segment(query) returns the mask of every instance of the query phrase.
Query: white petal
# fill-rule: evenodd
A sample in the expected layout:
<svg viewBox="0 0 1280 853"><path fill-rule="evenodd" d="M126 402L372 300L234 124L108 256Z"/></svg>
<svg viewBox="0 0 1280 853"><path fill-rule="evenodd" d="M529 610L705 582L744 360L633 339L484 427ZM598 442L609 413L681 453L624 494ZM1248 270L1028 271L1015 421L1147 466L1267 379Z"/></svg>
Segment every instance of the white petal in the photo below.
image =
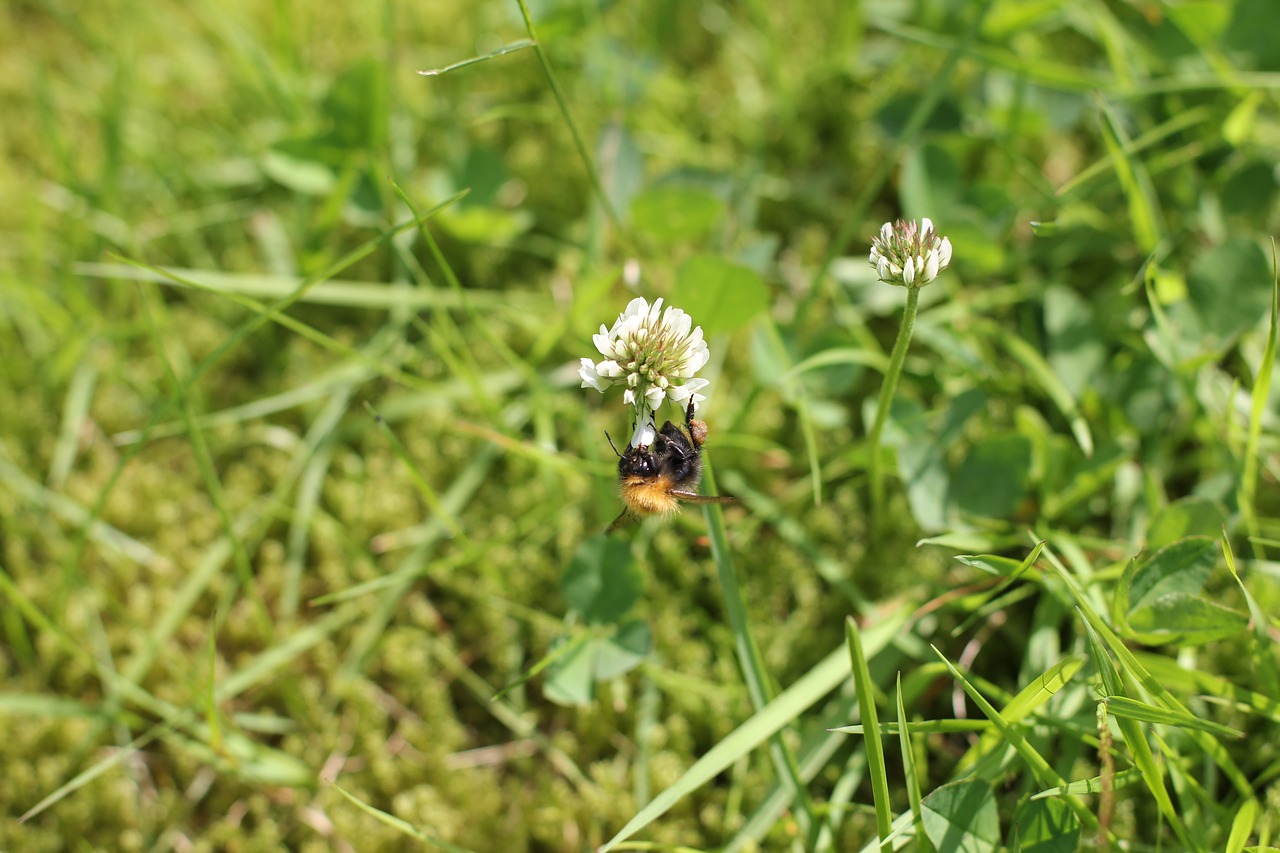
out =
<svg viewBox="0 0 1280 853"><path fill-rule="evenodd" d="M703 329L699 326L694 331L689 340L689 353L686 357L683 374L686 378L695 375L709 360L709 350L703 338Z"/></svg>
<svg viewBox="0 0 1280 853"><path fill-rule="evenodd" d="M610 360L600 362L594 369L600 376L608 378L611 380L621 376L625 370L616 361Z"/></svg>
<svg viewBox="0 0 1280 853"><path fill-rule="evenodd" d="M651 327L657 325L661 313L663 298L659 297L652 305L649 309L645 318L645 325Z"/></svg>
<svg viewBox="0 0 1280 853"><path fill-rule="evenodd" d="M881 256L876 264L878 277L881 281L887 281L891 280L891 266L887 258Z"/></svg>
<svg viewBox="0 0 1280 853"><path fill-rule="evenodd" d="M687 313L680 309L676 308L668 308L668 316L664 317L664 321L663 325L679 338L684 338L688 336L692 325L691 317Z"/></svg>
<svg viewBox="0 0 1280 853"><path fill-rule="evenodd" d="M882 225L880 232L880 238L883 243L888 244L893 235L893 230L892 223L887 222Z"/></svg>
<svg viewBox="0 0 1280 853"><path fill-rule="evenodd" d="M641 317L647 315L649 308L649 303L644 297L636 297L629 302L620 318Z"/></svg>
<svg viewBox="0 0 1280 853"><path fill-rule="evenodd" d="M929 218L922 218L920 228L921 240L923 241L933 230L933 224Z"/></svg>
<svg viewBox="0 0 1280 853"><path fill-rule="evenodd" d="M634 405L636 400L635 391L631 388L627 388L624 392L623 399L624 405Z"/></svg>
<svg viewBox="0 0 1280 853"><path fill-rule="evenodd" d="M588 358L581 358L580 363L579 374L582 380L581 387L585 388L592 387L603 393L610 384L607 380L603 380L599 374L594 363Z"/></svg>
<svg viewBox="0 0 1280 853"><path fill-rule="evenodd" d="M643 416L638 420L637 425L630 442L630 446L634 447L645 446L649 446L653 443L657 432L651 416L648 412L643 411L639 413Z"/></svg>
<svg viewBox="0 0 1280 853"><path fill-rule="evenodd" d="M925 262L925 267L923 275L924 282L930 282L937 276L939 269L939 254L937 248L929 252Z"/></svg>
<svg viewBox="0 0 1280 853"><path fill-rule="evenodd" d="M645 398L651 409L657 409L665 398L666 394L664 389L655 385L649 387L645 392Z"/></svg>
<svg viewBox="0 0 1280 853"><path fill-rule="evenodd" d="M667 392L667 397L673 402L678 403L682 403L692 396L701 397L695 393L710 384L709 380L696 378L688 381L683 385L670 387Z"/></svg>
<svg viewBox="0 0 1280 853"><path fill-rule="evenodd" d="M911 285L915 277L915 271L914 264L911 259L908 259L903 268L902 277L903 283L909 286Z"/></svg>
<svg viewBox="0 0 1280 853"><path fill-rule="evenodd" d="M952 247L949 238L944 237L938 249L939 259L939 266L940 270L948 267L952 256Z"/></svg>

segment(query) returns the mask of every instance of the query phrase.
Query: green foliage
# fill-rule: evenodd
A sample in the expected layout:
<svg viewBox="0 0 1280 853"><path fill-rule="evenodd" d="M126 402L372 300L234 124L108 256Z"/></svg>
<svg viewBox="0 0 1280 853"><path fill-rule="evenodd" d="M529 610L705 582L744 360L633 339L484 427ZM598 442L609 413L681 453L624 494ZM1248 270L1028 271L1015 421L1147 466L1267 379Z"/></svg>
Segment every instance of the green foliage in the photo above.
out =
<svg viewBox="0 0 1280 853"><path fill-rule="evenodd" d="M1076 818L1064 804L1056 800L1032 800L1020 806L1016 818L1017 849L1024 853L1070 853L1079 849L1080 837L1080 826Z"/></svg>
<svg viewBox="0 0 1280 853"><path fill-rule="evenodd" d="M858 850L1271 849L1280 807L1280 702L1276 358L1280 118L1272 0L1148 4L1039 2L746 4L617 2L305 4L28 2L0 6L0 105L0 726L0 850L400 850L411 839L429 848L492 851L615 849ZM582 390L575 369L597 332L636 294L685 308L708 337L706 477L740 502L600 535L619 510L610 435L628 428L617 399ZM867 265L868 239L885 220L925 216L955 245L951 268L913 297L911 338L893 353L908 296Z"/></svg>
<svg viewBox="0 0 1280 853"><path fill-rule="evenodd" d="M548 698L563 704L588 705L595 694L595 682L613 679L634 669L651 650L652 636L648 625L640 620L622 621L622 617L636 604L642 594L644 579L625 542L596 535L584 541L567 568L561 581L562 590L570 608L570 617L580 617L586 624L586 628L554 640L548 660L546 690Z"/></svg>
<svg viewBox="0 0 1280 853"><path fill-rule="evenodd" d="M1000 833L995 799L988 784L977 779L950 783L937 788L923 799L922 804L924 830L935 848L941 851L956 851L960 853L991 853L999 848Z"/></svg>
<svg viewBox="0 0 1280 853"><path fill-rule="evenodd" d="M1149 644L1176 642L1184 644L1199 644L1223 638L1245 630L1246 616L1202 595L1218 554L1218 544L1214 539L1193 537L1172 543L1145 560L1131 562L1117 590L1117 604L1134 637Z"/></svg>

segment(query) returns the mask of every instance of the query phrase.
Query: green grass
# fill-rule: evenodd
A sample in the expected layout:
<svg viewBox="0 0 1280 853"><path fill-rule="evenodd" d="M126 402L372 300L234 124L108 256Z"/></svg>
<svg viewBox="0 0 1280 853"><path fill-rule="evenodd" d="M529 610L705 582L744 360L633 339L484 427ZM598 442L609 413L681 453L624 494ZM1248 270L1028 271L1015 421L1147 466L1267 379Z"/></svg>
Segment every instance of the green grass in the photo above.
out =
<svg viewBox="0 0 1280 853"><path fill-rule="evenodd" d="M1266 0L1207 3L586 3L174 4L23 2L0 7L0 647L0 850L681 850L1274 850L1280 830L1280 493L1274 236L1280 228L1280 64ZM576 370L596 331L638 294L686 308L707 333L710 486L741 501L600 537L618 509L610 434L629 429L621 397L580 389ZM907 297L866 264L870 234L896 217L930 217L955 246L951 268L923 290L890 407L876 410Z"/></svg>

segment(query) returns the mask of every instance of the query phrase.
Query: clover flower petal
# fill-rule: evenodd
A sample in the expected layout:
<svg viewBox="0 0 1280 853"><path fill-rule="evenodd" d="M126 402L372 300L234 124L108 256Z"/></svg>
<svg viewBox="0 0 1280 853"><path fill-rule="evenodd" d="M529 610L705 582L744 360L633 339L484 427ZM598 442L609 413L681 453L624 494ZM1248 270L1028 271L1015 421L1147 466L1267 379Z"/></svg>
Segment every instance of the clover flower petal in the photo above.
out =
<svg viewBox="0 0 1280 853"><path fill-rule="evenodd" d="M661 297L651 304L643 297L631 300L610 329L602 325L592 341L604 360L597 362L583 357L579 371L583 386L603 392L615 385L624 385L623 403L636 407L636 427L631 443L634 447L653 440L653 415L665 399L685 404L692 398L695 407L706 398L697 392L706 387L708 381L695 378L696 373L708 363L710 356L701 327L694 327L691 316L673 305L664 309Z"/></svg>
<svg viewBox="0 0 1280 853"><path fill-rule="evenodd" d="M888 283L910 287L922 287L933 281L937 275L948 267L952 257L952 247L949 239L938 234L932 220L923 217L919 222L902 220L882 225L877 235L872 239L868 262L875 268L879 279Z"/></svg>

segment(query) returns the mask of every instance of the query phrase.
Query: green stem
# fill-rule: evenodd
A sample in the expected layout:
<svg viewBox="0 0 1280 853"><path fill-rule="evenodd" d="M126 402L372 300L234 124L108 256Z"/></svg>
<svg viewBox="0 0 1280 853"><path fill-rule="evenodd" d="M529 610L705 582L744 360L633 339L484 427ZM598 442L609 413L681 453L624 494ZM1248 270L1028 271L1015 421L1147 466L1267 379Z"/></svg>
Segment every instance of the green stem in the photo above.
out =
<svg viewBox="0 0 1280 853"><path fill-rule="evenodd" d="M724 598L724 603L734 637L736 649L750 700L756 711L762 710L775 697L765 662L750 630L745 599L738 583L737 574L729 548L722 508L708 504L704 509L711 541L711 548ZM779 776L789 785L796 804L798 821L805 832L815 838L821 826L821 819L806 787L794 750L779 731L770 738L771 755ZM710 463L706 463L703 480L707 494L717 494Z"/></svg>
<svg viewBox="0 0 1280 853"><path fill-rule="evenodd" d="M604 210L615 228L620 234L624 233L620 220L604 188L599 175L569 111L567 101L551 67L548 56L536 34L533 22L525 0L517 0L529 36L533 43L533 47L565 121L568 126L579 155L583 162L592 185L600 200Z"/></svg>
<svg viewBox="0 0 1280 853"><path fill-rule="evenodd" d="M896 390L913 330L918 305L919 287L908 287L908 297L902 321L878 399L874 422L868 439L869 469L873 524L878 524L883 517L884 503L884 488L880 447L883 430Z"/></svg>

